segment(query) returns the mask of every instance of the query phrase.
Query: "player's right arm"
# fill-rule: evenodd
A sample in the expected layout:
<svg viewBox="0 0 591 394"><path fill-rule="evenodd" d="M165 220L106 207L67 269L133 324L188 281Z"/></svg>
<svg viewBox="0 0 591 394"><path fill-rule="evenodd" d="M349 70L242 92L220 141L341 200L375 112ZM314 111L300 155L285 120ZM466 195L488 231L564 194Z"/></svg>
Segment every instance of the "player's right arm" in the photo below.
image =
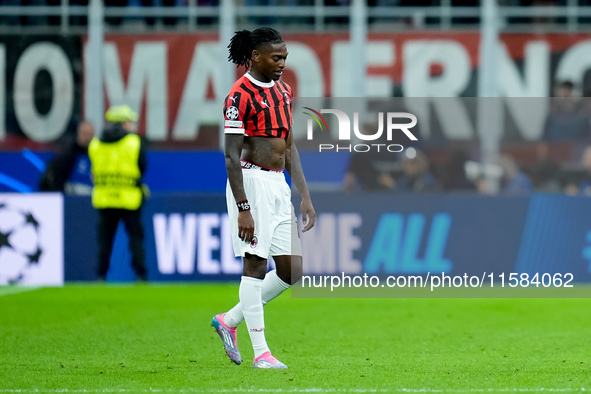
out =
<svg viewBox="0 0 591 394"><path fill-rule="evenodd" d="M225 162L229 183L234 197L237 203L242 201L246 201L247 197L244 189L243 182L242 169L240 161L240 156L242 149L244 139L244 135L238 134L225 134ZM238 234L241 239L246 242L251 242L254 235L254 220L251 214L250 210L239 212L238 217Z"/></svg>
<svg viewBox="0 0 591 394"><path fill-rule="evenodd" d="M248 102L248 98L233 89L226 98L224 106L225 159L225 163L229 182L236 203L248 200L244 190L242 170L240 159L245 136L245 125L246 119L250 111L250 106ZM246 242L251 242L254 236L254 220L249 209L245 211L239 211L238 218L238 234L239 238Z"/></svg>

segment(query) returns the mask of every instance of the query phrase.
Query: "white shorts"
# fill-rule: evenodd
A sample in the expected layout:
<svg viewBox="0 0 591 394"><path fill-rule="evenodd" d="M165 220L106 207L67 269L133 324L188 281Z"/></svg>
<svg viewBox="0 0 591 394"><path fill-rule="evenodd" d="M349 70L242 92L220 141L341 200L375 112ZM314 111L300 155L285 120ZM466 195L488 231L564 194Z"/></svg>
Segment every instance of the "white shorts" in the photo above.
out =
<svg viewBox="0 0 591 394"><path fill-rule="evenodd" d="M265 258L270 256L291 255L302 256L301 242L298 231L297 222L291 200L291 190L285 179L283 172L242 168L244 189L250 206L255 225L254 239L250 243L242 241L238 235L238 209L229 182L227 182L226 195L229 219L235 257L244 257L246 253Z"/></svg>

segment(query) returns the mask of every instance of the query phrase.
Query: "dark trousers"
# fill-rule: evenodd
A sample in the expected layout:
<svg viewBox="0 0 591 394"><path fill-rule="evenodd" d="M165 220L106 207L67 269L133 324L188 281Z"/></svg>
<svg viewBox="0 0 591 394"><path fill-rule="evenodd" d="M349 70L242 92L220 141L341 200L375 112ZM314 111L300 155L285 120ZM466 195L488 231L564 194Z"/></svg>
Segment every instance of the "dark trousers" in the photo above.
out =
<svg viewBox="0 0 591 394"><path fill-rule="evenodd" d="M120 220L123 220L124 224L129 235L129 247L132 254L132 266L139 278L145 280L147 276L145 265L145 253L143 245L144 233L143 227L141 221L141 209L136 210L114 209L98 209L98 244L99 248L98 255L98 277L104 279L109 269L111 255L117 228Z"/></svg>

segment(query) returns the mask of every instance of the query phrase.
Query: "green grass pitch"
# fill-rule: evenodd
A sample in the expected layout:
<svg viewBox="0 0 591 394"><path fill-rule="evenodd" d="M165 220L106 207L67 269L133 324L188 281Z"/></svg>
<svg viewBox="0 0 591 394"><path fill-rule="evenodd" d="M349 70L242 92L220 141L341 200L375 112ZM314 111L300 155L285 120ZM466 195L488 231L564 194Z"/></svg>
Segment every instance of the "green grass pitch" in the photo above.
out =
<svg viewBox="0 0 591 394"><path fill-rule="evenodd" d="M286 370L253 370L252 351L244 324L239 328L238 341L244 361L240 366L233 365L225 355L220 341L210 324L212 316L228 309L238 300L238 285L187 285L87 286L69 285L63 288L46 288L11 294L11 288L0 288L0 331L0 392L208 392L258 391L457 392L495 392L580 391L591 389L591 299L297 299L285 294L268 305L265 310L267 340L275 356L290 367Z"/></svg>

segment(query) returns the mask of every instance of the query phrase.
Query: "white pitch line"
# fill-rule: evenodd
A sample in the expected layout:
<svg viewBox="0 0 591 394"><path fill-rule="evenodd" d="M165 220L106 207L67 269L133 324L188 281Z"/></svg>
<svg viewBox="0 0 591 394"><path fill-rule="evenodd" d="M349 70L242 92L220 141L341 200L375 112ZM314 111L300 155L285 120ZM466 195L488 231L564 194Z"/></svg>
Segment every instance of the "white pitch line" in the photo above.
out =
<svg viewBox="0 0 591 394"><path fill-rule="evenodd" d="M585 392L591 390L584 388L545 388L508 388L496 389L492 388L486 389L434 389L428 388L414 389L404 388L382 389L338 389L312 388L300 389L296 388L292 389L242 389L244 388L211 390L189 389L172 390L170 389L145 389L141 390L121 389L55 389L51 390L39 389L0 389L0 393L126 393L130 392L153 393L260 393L308 393L339 392L370 393L386 393L390 392L403 393L490 393L498 392L511 393L546 392Z"/></svg>
<svg viewBox="0 0 591 394"><path fill-rule="evenodd" d="M39 287L31 287L11 286L0 286L0 297L3 296L12 294L16 294L18 293L31 291L39 289Z"/></svg>

